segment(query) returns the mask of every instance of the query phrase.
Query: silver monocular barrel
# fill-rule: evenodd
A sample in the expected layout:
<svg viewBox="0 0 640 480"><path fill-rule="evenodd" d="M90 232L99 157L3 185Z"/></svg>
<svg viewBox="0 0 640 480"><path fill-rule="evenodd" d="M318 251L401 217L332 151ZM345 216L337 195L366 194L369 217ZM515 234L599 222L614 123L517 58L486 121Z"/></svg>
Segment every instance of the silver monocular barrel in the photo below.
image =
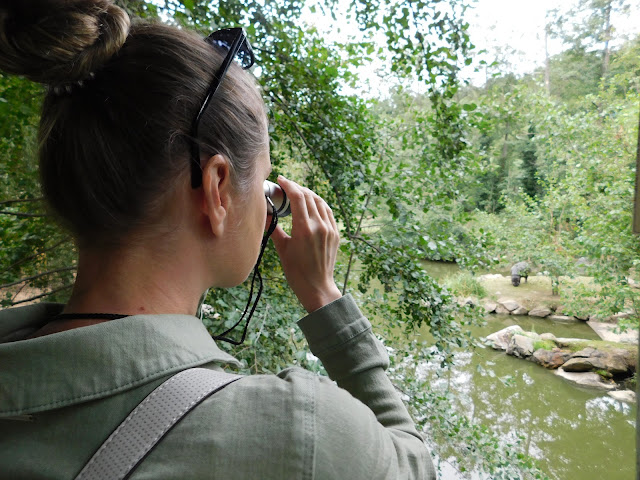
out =
<svg viewBox="0 0 640 480"><path fill-rule="evenodd" d="M278 217L283 217L291 214L290 203L285 193L280 186L275 183L265 180L263 184L264 194L271 199L276 211ZM268 206L268 214L272 213L270 204Z"/></svg>

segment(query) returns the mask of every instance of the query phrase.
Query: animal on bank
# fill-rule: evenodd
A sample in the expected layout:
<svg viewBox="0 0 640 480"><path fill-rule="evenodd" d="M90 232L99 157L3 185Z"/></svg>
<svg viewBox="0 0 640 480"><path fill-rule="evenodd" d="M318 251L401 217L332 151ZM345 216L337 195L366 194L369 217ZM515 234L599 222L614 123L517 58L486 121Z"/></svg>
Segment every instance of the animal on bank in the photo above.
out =
<svg viewBox="0 0 640 480"><path fill-rule="evenodd" d="M524 262L519 262L512 266L511 271L511 282L514 287L519 287L521 279L523 277L528 284L528 276L530 272L530 268L528 262L522 261Z"/></svg>

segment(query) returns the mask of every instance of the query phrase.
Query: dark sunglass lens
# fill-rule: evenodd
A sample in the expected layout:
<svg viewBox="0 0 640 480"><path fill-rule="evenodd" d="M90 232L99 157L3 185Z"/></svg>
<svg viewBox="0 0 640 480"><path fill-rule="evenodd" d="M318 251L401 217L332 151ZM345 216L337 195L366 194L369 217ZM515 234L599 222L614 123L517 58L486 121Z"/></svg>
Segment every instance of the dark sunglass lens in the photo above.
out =
<svg viewBox="0 0 640 480"><path fill-rule="evenodd" d="M237 28L238 29L228 29L216 31L206 38L207 42L214 47L228 52L240 34L242 36L241 29ZM246 37L244 37L235 56L243 69L249 69L254 63L254 55Z"/></svg>
<svg viewBox="0 0 640 480"><path fill-rule="evenodd" d="M236 56L240 63L243 69L248 69L253 65L254 61L254 57L252 51L248 49L245 42L241 47Z"/></svg>

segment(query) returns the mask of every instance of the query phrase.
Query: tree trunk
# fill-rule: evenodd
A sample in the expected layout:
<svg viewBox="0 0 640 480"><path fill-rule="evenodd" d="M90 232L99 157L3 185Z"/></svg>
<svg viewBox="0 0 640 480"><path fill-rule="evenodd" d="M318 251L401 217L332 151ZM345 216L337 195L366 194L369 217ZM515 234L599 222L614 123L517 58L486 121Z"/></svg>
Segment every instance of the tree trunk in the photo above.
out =
<svg viewBox="0 0 640 480"><path fill-rule="evenodd" d="M605 78L608 74L609 70L610 56L610 48L609 44L611 39L611 34L612 30L611 21L612 0L609 0L604 10L605 18L604 45L603 57L602 72L602 78Z"/></svg>
<svg viewBox="0 0 640 480"><path fill-rule="evenodd" d="M551 92L550 79L550 60L548 48L549 29L547 25L545 28L545 63L544 82L546 91L549 96Z"/></svg>

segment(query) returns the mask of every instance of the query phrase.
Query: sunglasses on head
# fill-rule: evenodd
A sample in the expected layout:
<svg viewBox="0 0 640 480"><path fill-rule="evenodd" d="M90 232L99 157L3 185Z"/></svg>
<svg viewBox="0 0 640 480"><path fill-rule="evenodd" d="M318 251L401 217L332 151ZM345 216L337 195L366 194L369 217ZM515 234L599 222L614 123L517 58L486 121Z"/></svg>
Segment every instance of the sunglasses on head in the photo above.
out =
<svg viewBox="0 0 640 480"><path fill-rule="evenodd" d="M255 60L253 52L243 28L230 28L215 31L204 40L215 48L227 52L226 56L215 74L200 108L193 122L191 133L192 140L191 145L191 184L192 188L198 188L202 183L202 173L200 159L200 149L197 142L199 125L201 119L212 98L215 94L227 72L233 60L237 58L242 69L248 69L253 65Z"/></svg>

